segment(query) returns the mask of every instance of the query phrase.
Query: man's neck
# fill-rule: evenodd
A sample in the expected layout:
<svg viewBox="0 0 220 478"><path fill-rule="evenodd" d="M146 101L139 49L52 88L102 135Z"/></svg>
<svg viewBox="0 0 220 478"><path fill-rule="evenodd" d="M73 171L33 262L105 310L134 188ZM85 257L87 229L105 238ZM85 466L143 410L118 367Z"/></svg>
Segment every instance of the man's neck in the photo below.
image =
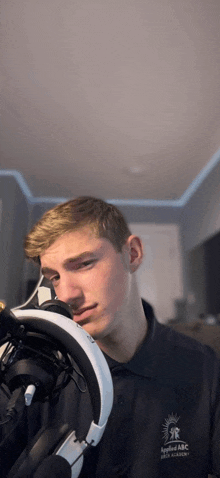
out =
<svg viewBox="0 0 220 478"><path fill-rule="evenodd" d="M126 363L131 360L131 359L141 346L146 336L148 327L147 320L145 316L141 300L136 307L131 309L126 317L126 321L123 322L121 329L111 333L99 341L97 339L97 343L102 351L107 355L113 359L121 363Z"/></svg>

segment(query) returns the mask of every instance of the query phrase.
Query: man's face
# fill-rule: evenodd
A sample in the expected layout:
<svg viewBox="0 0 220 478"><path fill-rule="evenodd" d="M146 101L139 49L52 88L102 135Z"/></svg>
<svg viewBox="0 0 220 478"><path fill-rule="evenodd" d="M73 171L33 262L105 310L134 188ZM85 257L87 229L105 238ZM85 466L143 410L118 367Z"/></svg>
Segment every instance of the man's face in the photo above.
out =
<svg viewBox="0 0 220 478"><path fill-rule="evenodd" d="M118 253L107 239L97 237L91 227L85 226L78 230L67 233L56 240L40 257L43 275L52 282L55 292L59 299L71 305L74 317L74 321L78 323L97 340L115 333L122 323L129 300L131 281L131 274L129 266L128 250L125 244L122 253Z"/></svg>

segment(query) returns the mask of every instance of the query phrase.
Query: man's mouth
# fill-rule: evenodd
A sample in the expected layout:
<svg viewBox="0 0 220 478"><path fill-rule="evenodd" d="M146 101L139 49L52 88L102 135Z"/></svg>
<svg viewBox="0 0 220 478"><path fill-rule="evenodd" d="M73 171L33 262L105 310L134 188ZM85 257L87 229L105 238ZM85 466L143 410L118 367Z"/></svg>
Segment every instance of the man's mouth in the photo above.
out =
<svg viewBox="0 0 220 478"><path fill-rule="evenodd" d="M97 304L94 304L94 305L87 307L82 308L75 311L73 309L73 319L76 321L81 321L79 320L84 319L90 316L90 311L92 311L95 307L96 309Z"/></svg>

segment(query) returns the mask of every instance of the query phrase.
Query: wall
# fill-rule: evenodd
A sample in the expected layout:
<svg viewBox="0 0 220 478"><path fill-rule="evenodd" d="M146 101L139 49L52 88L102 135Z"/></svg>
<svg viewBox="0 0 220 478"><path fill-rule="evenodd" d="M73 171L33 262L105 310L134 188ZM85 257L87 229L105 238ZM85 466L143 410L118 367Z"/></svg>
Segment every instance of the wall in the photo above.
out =
<svg viewBox="0 0 220 478"><path fill-rule="evenodd" d="M208 312L207 305L207 286L205 272L205 262L203 245L206 240L212 237L220 231L220 162L218 162L208 175L188 202L182 209L180 220L181 233L183 248L183 253L185 293L188 300L188 306L187 319L190 321L198 317L199 314Z"/></svg>
<svg viewBox="0 0 220 478"><path fill-rule="evenodd" d="M199 245L191 250L186 254L186 258L188 265L188 314L191 319L199 318L201 314L205 315L208 313L207 294L207 279L206 274L205 253L205 249L203 245Z"/></svg>
<svg viewBox="0 0 220 478"><path fill-rule="evenodd" d="M28 201L15 178L12 176L0 176L0 198L2 202L1 232L0 237L0 299L5 300L8 306L12 307L18 304L21 298L22 280L24 260L23 247L23 240L28 227L29 213L29 208Z"/></svg>
<svg viewBox="0 0 220 478"><path fill-rule="evenodd" d="M143 262L137 272L137 279L141 296L143 298L153 306L156 316L159 321L164 323L176 317L177 309L177 303L182 303L183 299L182 268L182 256L180 248L179 233L179 226L175 224L135 223L130 223L131 231L139 236L142 240L144 253Z"/></svg>
<svg viewBox="0 0 220 478"><path fill-rule="evenodd" d="M122 206L117 206L122 212L129 223L144 223L167 224L179 224L181 215L181 208L173 206L162 206L158 207L150 206L145 207L143 206L128 206L120 205Z"/></svg>
<svg viewBox="0 0 220 478"><path fill-rule="evenodd" d="M181 207L169 206L131 206L121 205L115 204L121 211L129 223L137 222L140 223L170 224L173 223L175 224L180 222L181 212ZM53 200L43 201L34 202L31 208L30 217L30 228L43 214L43 213L57 204L57 200ZM64 201L64 199L61 199L60 202Z"/></svg>
<svg viewBox="0 0 220 478"><path fill-rule="evenodd" d="M220 230L220 161L212 170L183 209L181 216L181 227L184 247L185 251L188 251L204 242L208 238L209 238L215 234Z"/></svg>

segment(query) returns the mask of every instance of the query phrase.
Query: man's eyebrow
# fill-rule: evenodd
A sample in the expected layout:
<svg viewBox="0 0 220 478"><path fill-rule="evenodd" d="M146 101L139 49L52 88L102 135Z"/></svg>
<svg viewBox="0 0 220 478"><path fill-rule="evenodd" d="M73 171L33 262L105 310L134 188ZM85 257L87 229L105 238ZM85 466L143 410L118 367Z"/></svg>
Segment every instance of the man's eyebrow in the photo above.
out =
<svg viewBox="0 0 220 478"><path fill-rule="evenodd" d="M63 265L65 268L68 264L77 262L84 259L86 257L94 258L95 257L95 253L91 251L84 251L84 252L76 256L67 258L63 263ZM41 271L43 275L56 273L56 270L48 267L43 267L41 270Z"/></svg>
<svg viewBox="0 0 220 478"><path fill-rule="evenodd" d="M91 257L91 258L95 257L95 253L91 251L86 251L76 256L67 258L63 263L64 267L70 263L73 263L81 260L85 258L86 257Z"/></svg>
<svg viewBox="0 0 220 478"><path fill-rule="evenodd" d="M45 276L47 275L45 274L49 274L57 272L53 269L46 267L45 267L41 269L41 273Z"/></svg>

